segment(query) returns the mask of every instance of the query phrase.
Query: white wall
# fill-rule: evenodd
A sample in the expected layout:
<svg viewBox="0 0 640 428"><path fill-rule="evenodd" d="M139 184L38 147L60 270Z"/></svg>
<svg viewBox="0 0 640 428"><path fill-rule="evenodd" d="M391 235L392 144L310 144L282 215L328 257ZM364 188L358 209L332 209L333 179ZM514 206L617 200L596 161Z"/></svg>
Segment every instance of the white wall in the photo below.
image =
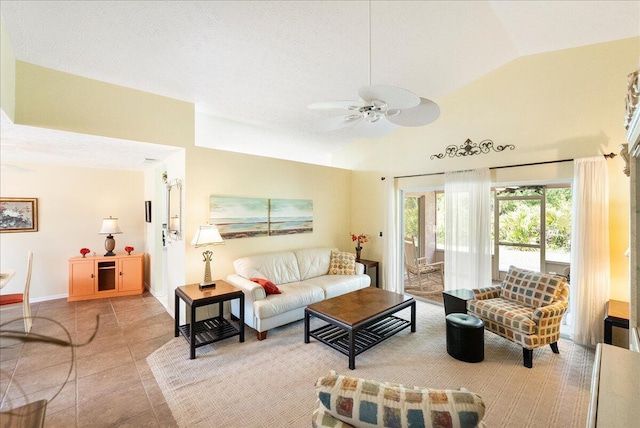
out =
<svg viewBox="0 0 640 428"><path fill-rule="evenodd" d="M0 267L17 269L16 277L3 289L3 293L21 292L26 278L26 256L29 249L33 250L34 258L30 297L34 300L45 298L68 296L68 259L79 255L80 248L86 247L98 254L104 254L105 235L99 235L102 219L109 216L118 217L122 234L114 236L116 243L115 253L124 253L124 245L134 246L136 252L145 251L145 233L143 173L139 172L33 164L15 164L20 167L35 171L28 173L2 169L0 175L0 196L38 198L38 232L0 233Z"/></svg>

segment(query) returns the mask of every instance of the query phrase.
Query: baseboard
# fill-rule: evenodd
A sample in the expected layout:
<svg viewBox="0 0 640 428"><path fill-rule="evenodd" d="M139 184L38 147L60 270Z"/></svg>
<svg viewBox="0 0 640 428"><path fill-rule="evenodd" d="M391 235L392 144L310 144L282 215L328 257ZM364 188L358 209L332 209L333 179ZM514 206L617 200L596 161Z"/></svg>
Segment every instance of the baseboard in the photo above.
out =
<svg viewBox="0 0 640 428"><path fill-rule="evenodd" d="M30 302L32 303L36 303L48 301L52 300L61 299L63 298L66 299L69 297L68 293L64 293L64 294L55 295L37 298L30 298Z"/></svg>

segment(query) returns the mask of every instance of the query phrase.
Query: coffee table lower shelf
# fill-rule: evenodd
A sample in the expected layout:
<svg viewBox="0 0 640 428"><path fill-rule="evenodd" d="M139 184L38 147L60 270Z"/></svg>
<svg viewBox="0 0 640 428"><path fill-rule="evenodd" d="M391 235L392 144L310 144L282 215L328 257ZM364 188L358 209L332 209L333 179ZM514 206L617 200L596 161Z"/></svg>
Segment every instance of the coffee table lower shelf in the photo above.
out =
<svg viewBox="0 0 640 428"><path fill-rule="evenodd" d="M411 322L394 316L390 316L360 329L354 331L354 350L353 357L367 350L404 329L411 326ZM310 336L346 355L350 356L349 330L331 324L327 324L309 332Z"/></svg>
<svg viewBox="0 0 640 428"><path fill-rule="evenodd" d="M209 319L195 322L195 329L194 348L200 347L218 341L235 336L239 334L239 330L232 325L229 321L223 318L216 317ZM187 324L179 326L179 330L190 344L191 324Z"/></svg>

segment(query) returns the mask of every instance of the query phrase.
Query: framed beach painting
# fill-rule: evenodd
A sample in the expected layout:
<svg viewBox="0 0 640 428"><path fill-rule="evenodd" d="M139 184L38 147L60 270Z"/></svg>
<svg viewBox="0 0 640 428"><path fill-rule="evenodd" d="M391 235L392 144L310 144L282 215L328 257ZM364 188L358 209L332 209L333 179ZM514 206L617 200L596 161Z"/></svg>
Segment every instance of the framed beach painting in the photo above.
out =
<svg viewBox="0 0 640 428"><path fill-rule="evenodd" d="M0 233L23 232L34 232L38 231L38 202L37 198L0 198Z"/></svg>
<svg viewBox="0 0 640 428"><path fill-rule="evenodd" d="M313 233L313 201L308 199L269 199L269 236L308 233Z"/></svg>
<svg viewBox="0 0 640 428"><path fill-rule="evenodd" d="M268 236L269 231L268 226L268 199L264 198L252 198L220 196L210 195L210 214L209 223L216 225L223 239L232 239L264 236Z"/></svg>

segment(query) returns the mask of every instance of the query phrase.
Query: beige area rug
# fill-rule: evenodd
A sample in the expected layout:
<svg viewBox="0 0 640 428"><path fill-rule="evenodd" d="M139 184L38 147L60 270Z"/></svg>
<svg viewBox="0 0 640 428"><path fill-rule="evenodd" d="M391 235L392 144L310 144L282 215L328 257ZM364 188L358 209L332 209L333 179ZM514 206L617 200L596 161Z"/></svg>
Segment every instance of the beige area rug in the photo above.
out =
<svg viewBox="0 0 640 428"><path fill-rule="evenodd" d="M463 387L482 395L487 407L485 418L488 427L585 427L588 406L591 373L594 357L594 351L563 339L559 343L560 355L553 354L548 346L534 351L533 369L522 366L522 351L520 347L489 332L485 332L485 361L475 364L458 361L447 354L444 312L441 306L417 301L417 332L404 331L356 357L356 370L349 370L346 356L313 339L306 345L303 339L304 323L300 321L270 331L267 340L257 341L253 329L247 329L244 344L233 338L197 349L197 359L190 360L187 342L181 337L175 338L150 355L147 360L180 427L309 427L316 397L314 385L316 380L332 369L341 374L418 386L456 389ZM408 309L399 313L404 317L410 317Z"/></svg>

